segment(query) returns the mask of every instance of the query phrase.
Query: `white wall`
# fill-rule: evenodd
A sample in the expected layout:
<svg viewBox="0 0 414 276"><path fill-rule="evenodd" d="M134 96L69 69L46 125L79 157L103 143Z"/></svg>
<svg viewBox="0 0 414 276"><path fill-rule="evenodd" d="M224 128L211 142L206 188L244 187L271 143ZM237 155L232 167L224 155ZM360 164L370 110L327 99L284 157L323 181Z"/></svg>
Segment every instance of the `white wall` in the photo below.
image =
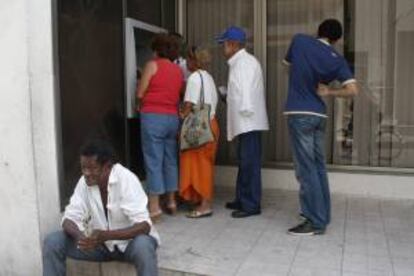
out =
<svg viewBox="0 0 414 276"><path fill-rule="evenodd" d="M56 154L55 102L52 51L52 1L42 0L32 1L15 0L11 1L0 1L0 208L1 225L0 230L0 275L41 275L41 240L44 233L56 227L59 213L58 198L58 184Z"/></svg>
<svg viewBox="0 0 414 276"><path fill-rule="evenodd" d="M364 197L389 198L400 199L398 198L414 199L414 181L412 176L383 175L379 174L347 173L337 172L328 172L331 192L336 193L352 195ZM294 175L294 170L266 169L262 169L262 184L264 189L273 189L298 190L299 186ZM226 166L216 166L216 176L215 183L219 186L235 186L237 174L237 168Z"/></svg>

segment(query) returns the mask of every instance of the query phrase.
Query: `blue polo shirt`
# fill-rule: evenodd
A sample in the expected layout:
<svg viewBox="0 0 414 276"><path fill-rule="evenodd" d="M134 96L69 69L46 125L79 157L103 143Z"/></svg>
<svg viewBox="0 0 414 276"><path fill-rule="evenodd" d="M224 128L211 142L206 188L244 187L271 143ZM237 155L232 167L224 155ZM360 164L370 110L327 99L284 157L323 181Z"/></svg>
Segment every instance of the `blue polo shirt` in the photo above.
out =
<svg viewBox="0 0 414 276"><path fill-rule="evenodd" d="M285 58L285 61L290 65L289 84L287 101L285 107L285 114L302 113L308 113L317 115L326 116L326 105L317 93L318 84L321 83L327 84L334 80L338 80L344 85L347 83L355 81L348 64L344 58L328 43L311 36L302 34L295 35Z"/></svg>

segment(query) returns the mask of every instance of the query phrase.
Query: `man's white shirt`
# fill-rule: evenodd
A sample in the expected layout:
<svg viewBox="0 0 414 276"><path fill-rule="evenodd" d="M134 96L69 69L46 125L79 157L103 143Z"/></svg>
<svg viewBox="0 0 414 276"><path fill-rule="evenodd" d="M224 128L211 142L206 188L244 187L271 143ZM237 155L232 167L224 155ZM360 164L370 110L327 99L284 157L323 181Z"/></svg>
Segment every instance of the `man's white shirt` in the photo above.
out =
<svg viewBox="0 0 414 276"><path fill-rule="evenodd" d="M159 245L160 241L159 236L151 221L147 207L147 197L138 178L129 170L119 164L114 164L110 173L108 184L108 198L107 203L108 219L106 218L100 192L98 186L88 186L83 176L79 179L69 204L66 206L62 222L66 219L73 221L78 227L81 232L87 229L85 228L103 230L115 230L130 227L137 223L146 222L151 226L150 235L156 239ZM123 253L128 245L129 240L112 240L105 243L109 250L113 252L115 244Z"/></svg>
<svg viewBox="0 0 414 276"><path fill-rule="evenodd" d="M245 49L241 49L228 60L229 68L229 75L227 91L227 139L230 141L240 134L252 131L268 130L269 126L266 108L263 74L260 64L254 56L248 53Z"/></svg>

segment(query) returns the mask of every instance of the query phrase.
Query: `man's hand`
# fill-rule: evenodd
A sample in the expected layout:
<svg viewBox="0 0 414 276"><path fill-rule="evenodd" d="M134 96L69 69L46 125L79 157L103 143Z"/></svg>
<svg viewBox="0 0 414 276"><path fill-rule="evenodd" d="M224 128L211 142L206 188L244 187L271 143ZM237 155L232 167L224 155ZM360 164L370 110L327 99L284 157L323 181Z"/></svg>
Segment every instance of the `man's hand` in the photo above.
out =
<svg viewBox="0 0 414 276"><path fill-rule="evenodd" d="M110 239L108 236L109 231L99 230L93 230L92 235L91 233L91 238L93 238L97 240L97 242L101 244Z"/></svg>
<svg viewBox="0 0 414 276"><path fill-rule="evenodd" d="M219 85L218 90L221 96L226 97L227 95L227 87L225 86L220 86Z"/></svg>
<svg viewBox="0 0 414 276"><path fill-rule="evenodd" d="M89 251L93 250L97 247L99 246L98 240L96 238L90 237L84 237L79 240L77 244L78 248L83 251Z"/></svg>
<svg viewBox="0 0 414 276"><path fill-rule="evenodd" d="M317 91L319 96L324 97L329 96L331 95L330 90L330 88L326 85L320 83L318 86L318 91Z"/></svg>
<svg viewBox="0 0 414 276"><path fill-rule="evenodd" d="M328 96L339 97L347 98L348 97L353 97L357 95L358 93L358 89L357 85L355 81L353 81L346 84L341 88L330 88L327 86L323 84L319 84L318 87L318 95L322 97Z"/></svg>
<svg viewBox="0 0 414 276"><path fill-rule="evenodd" d="M91 235L90 237L84 237L80 238L77 244L78 244L78 248L84 251L88 251L93 250L97 247L102 244L106 241L108 240L106 233L108 233L106 231L98 230L94 230Z"/></svg>
<svg viewBox="0 0 414 276"><path fill-rule="evenodd" d="M226 102L227 94L227 87L225 86L222 86L218 87L218 88L220 99L224 102Z"/></svg>

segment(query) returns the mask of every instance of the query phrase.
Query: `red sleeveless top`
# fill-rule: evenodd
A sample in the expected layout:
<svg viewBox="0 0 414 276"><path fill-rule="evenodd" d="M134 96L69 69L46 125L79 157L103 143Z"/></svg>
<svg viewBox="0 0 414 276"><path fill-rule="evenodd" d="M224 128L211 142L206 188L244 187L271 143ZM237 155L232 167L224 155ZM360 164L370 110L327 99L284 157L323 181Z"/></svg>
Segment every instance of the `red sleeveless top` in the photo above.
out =
<svg viewBox="0 0 414 276"><path fill-rule="evenodd" d="M171 114L177 115L181 90L183 85L183 75L179 66L166 59L158 59L153 60L157 63L157 71L151 78L145 95L142 102L141 109L141 113L148 113Z"/></svg>

